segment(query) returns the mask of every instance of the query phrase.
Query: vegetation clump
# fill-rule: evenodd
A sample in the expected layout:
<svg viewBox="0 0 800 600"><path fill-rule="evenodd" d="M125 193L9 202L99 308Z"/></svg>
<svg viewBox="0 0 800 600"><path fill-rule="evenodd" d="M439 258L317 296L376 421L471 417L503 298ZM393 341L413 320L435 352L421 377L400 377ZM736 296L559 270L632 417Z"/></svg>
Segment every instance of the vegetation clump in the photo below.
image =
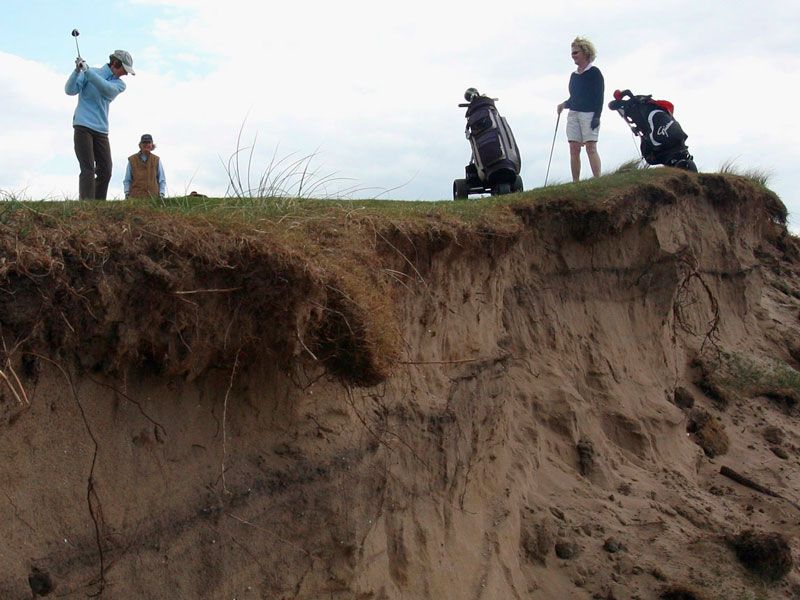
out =
<svg viewBox="0 0 800 600"><path fill-rule="evenodd" d="M784 362L772 359L761 359L754 356L733 352L723 351L700 357L693 362L699 370L699 376L696 383L707 395L715 400L723 407L733 403L758 396L762 396L778 401L787 409L794 409L800 402L800 373Z"/></svg>
<svg viewBox="0 0 800 600"><path fill-rule="evenodd" d="M767 582L777 582L787 575L793 567L793 560L789 543L784 535L776 532L770 533L759 533L752 530L747 530L732 538L730 542L739 560L747 569Z"/></svg>
<svg viewBox="0 0 800 600"><path fill-rule="evenodd" d="M699 408L694 408L690 413L687 425L687 432L693 435L693 439L704 451L709 458L713 458L720 455L726 454L730 446L729 438L722 425L706 411Z"/></svg>

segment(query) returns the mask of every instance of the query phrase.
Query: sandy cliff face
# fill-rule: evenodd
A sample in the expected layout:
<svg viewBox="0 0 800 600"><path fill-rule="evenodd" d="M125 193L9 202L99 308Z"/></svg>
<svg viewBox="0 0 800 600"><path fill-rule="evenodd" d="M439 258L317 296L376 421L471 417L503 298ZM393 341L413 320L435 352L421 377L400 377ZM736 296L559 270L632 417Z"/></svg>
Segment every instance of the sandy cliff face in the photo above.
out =
<svg viewBox="0 0 800 600"><path fill-rule="evenodd" d="M208 242L215 260L207 260L163 223L125 220L118 230L146 230L172 242L142 246L145 235L116 238L108 226L90 240L101 260L86 262L85 240L41 233L31 242L4 232L4 351L0 484L0 598L29 598L36 593L68 598L97 594L107 598L356 598L361 599L800 598L800 574L795 568L766 584L739 561L730 540L745 530L782 533L796 557L800 507L800 426L796 413L800 387L800 247L779 222L780 205L771 194L738 177L675 174L614 191L590 207L562 201L510 204L502 226L455 225L434 219L406 227L370 222L373 244L361 247L358 264L371 266L376 293L360 305L346 286L353 281L326 268L321 251L293 254L245 232ZM719 473L724 466L763 486L759 492ZM397 346L383 345L378 329L397 335ZM29 258L46 246L51 262ZM380 328L370 317L392 315Z"/></svg>

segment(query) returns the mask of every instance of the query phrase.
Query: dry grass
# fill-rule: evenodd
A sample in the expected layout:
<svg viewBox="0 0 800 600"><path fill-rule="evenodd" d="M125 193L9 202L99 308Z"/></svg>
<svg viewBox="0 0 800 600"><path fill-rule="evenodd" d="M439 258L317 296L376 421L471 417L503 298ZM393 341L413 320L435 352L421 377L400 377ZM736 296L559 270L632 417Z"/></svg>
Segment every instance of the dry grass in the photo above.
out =
<svg viewBox="0 0 800 600"><path fill-rule="evenodd" d="M744 169L739 167L734 159L728 159L721 164L718 172L722 174L731 175L735 175L749 179L762 186L767 187L769 180L774 176L773 172L767 169L759 168L754 168Z"/></svg>
<svg viewBox="0 0 800 600"><path fill-rule="evenodd" d="M642 158L633 158L618 165L612 172L615 173L623 173L637 170L642 169L648 169L652 167Z"/></svg>

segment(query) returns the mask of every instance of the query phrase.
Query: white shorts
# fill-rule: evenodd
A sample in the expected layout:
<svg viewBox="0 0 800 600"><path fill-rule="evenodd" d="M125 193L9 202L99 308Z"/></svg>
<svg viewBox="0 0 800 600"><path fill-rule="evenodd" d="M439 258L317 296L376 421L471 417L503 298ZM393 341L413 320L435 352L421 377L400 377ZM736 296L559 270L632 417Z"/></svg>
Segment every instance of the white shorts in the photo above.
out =
<svg viewBox="0 0 800 600"><path fill-rule="evenodd" d="M568 141L581 143L592 142L597 142L599 131L599 125L597 129L591 129L591 121L594 115L594 112L582 112L570 110L568 114L566 128L566 133Z"/></svg>

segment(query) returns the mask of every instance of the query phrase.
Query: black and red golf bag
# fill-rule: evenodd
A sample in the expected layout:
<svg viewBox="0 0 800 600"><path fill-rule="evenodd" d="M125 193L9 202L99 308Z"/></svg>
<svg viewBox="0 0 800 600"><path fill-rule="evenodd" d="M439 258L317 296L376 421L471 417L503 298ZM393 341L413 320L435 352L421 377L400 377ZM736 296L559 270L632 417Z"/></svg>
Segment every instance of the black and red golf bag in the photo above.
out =
<svg viewBox="0 0 800 600"><path fill-rule="evenodd" d="M697 168L685 143L687 135L673 116L674 107L671 102L664 100L654 100L651 95L634 95L628 90L615 90L613 100L608 105L611 110L616 110L625 120L635 134L641 138L640 148L642 156L647 163L653 165L664 165L697 172Z"/></svg>
<svg viewBox="0 0 800 600"><path fill-rule="evenodd" d="M505 118L499 115L495 105L495 99L479 94L475 88L469 88L465 93L465 99L469 102L458 105L467 108L465 116L467 120L465 134L470 144L472 152L472 159L465 169L465 179L455 179L453 186L453 199L466 199L469 194L479 193L504 194L523 190L523 183L520 176L521 162L519 151L513 134Z"/></svg>

